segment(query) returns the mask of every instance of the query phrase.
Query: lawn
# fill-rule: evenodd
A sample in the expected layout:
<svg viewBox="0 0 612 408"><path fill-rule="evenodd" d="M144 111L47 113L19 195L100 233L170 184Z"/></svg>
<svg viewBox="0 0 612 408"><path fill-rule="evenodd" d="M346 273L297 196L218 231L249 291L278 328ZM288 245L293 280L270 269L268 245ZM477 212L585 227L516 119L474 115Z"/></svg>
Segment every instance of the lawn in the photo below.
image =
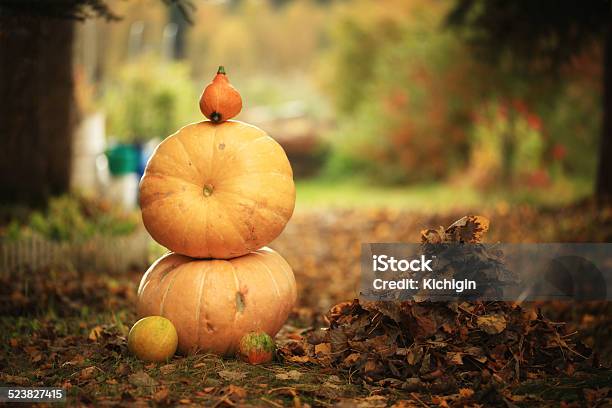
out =
<svg viewBox="0 0 612 408"><path fill-rule="evenodd" d="M506 206L520 203L562 206L587 197L591 193L592 187L590 182L582 180L563 180L553 184L546 189L518 188L512 191L506 189L483 191L461 182L447 183L420 183L393 186L383 185L357 178L334 180L321 178L298 180L296 184L297 194L296 210L324 208L398 208L423 212L446 212L454 210L475 208L484 209L499 206Z"/></svg>

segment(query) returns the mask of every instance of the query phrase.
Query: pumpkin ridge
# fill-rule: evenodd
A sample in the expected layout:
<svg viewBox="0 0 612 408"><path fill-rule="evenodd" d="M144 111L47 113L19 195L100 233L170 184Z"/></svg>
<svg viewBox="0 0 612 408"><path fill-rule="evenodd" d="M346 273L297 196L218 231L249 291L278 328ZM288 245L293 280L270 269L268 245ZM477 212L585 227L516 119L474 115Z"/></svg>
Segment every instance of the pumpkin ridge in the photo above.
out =
<svg viewBox="0 0 612 408"><path fill-rule="evenodd" d="M240 286L239 280L237 274L237 269L233 262L229 261L229 262L232 267L232 272L233 274L236 287L236 293L240 293ZM236 312L234 313L234 317L233 324L235 327L235 323L238 317L238 313L244 313L238 311L238 307L236 304ZM235 341L233 341L228 344L229 347L226 349L224 354L229 350L235 348L233 342ZM246 301L245 303L243 298L244 307L246 307ZM232 338L236 337L234 332Z"/></svg>
<svg viewBox="0 0 612 408"><path fill-rule="evenodd" d="M211 139L211 143L210 150L212 152L211 155L208 165L208 172L207 172L209 179L216 179L216 172L214 166L215 162L216 164L215 158L215 154L217 149L215 149L218 130L218 126L214 126L213 133L210 139ZM204 180L205 184L208 180Z"/></svg>
<svg viewBox="0 0 612 408"><path fill-rule="evenodd" d="M142 177L156 177L168 179L169 178L190 185L200 188L201 187L199 184L192 181L186 180L186 179L179 176L174 175L170 174L165 174L161 172L157 171L149 171Z"/></svg>
<svg viewBox="0 0 612 408"><path fill-rule="evenodd" d="M283 275L287 278L288 288L295 288L295 278L292 279L293 275L289 265L283 258L278 256L274 256L274 261L280 268L283 272ZM265 247L255 252L255 253L261 256L265 256L261 251L269 248ZM277 255L277 253L270 251L271 252L265 251L268 253L275 255ZM294 300L295 301L297 297L297 293L295 293ZM289 267L289 269L286 268Z"/></svg>
<svg viewBox="0 0 612 408"><path fill-rule="evenodd" d="M282 298L278 284L272 272L266 263L261 261L258 257L253 258L260 264L263 265L274 285L275 291L278 299L282 304ZM281 312L280 308L276 308L276 315L274 321L278 321ZM259 256L263 256L263 254L256 252L252 252L256 255Z"/></svg>
<svg viewBox="0 0 612 408"><path fill-rule="evenodd" d="M141 195L140 204L141 210L144 211L148 207L156 203L161 203L168 199L176 199L182 195L192 194L196 191L177 191L163 197L159 196L155 196L147 197L143 199Z"/></svg>
<svg viewBox="0 0 612 408"><path fill-rule="evenodd" d="M204 239L206 242L210 242L210 236L211 232L215 229L210 227L210 214L211 210L210 209L212 205L217 205L216 200L206 200L206 209L205 220ZM207 248L207 252L206 255L199 254L194 257L198 258L214 258L211 252L211 248ZM222 245L225 246L226 240L224 235L218 235L222 241Z"/></svg>
<svg viewBox="0 0 612 408"><path fill-rule="evenodd" d="M144 212L146 208L150 206L155 203L159 203L171 198L176 198L176 194L170 194L172 195L161 197L156 197L152 199L148 200L143 204L141 202L141 210ZM185 192L177 192L180 193L187 193Z"/></svg>
<svg viewBox="0 0 612 408"><path fill-rule="evenodd" d="M210 224L209 226L210 218L210 211L211 201L207 199L206 205L205 216L204 214L205 219L204 238L205 242L210 242L209 240ZM211 255L210 253L210 249L209 248L207 255L207 257Z"/></svg>
<svg viewBox="0 0 612 408"><path fill-rule="evenodd" d="M254 172L250 172L231 176L223 180L223 182L234 180L242 177L254 175L260 175L262 174L276 176L282 176L290 179L293 180L293 177L283 173L276 171L256 171Z"/></svg>
<svg viewBox="0 0 612 408"><path fill-rule="evenodd" d="M202 296L205 279L207 277L208 273L208 267L202 274L202 276L200 281L200 285L198 293L198 304L196 312L196 344L200 344L200 318L202 302L203 297Z"/></svg>
<svg viewBox="0 0 612 408"><path fill-rule="evenodd" d="M210 206L212 201L210 200L206 200L206 209L204 212L204 219L206 220L204 223L204 238L206 242L210 242L208 238L208 235L210 231ZM212 160L210 160L209 168L211 165L212 167ZM210 174L211 170L212 171L210 167L208 170ZM217 133L217 129L215 127L215 134ZM207 255L210 255L210 248L209 250Z"/></svg>
<svg viewBox="0 0 612 408"><path fill-rule="evenodd" d="M181 236L184 237L188 236L187 233L192 227L193 223L193 220L194 216L197 216L198 211L193 211L193 207L188 207L189 209L184 211L183 217L186 217L188 213L189 214L191 215L188 222L183 223L183 230ZM188 245L188 244L183 238L183 247L189 246ZM208 209L208 204L207 206L207 211Z"/></svg>
<svg viewBox="0 0 612 408"><path fill-rule="evenodd" d="M141 296L149 285L150 281L148 279L147 281L140 285L137 294L137 296Z"/></svg>
<svg viewBox="0 0 612 408"><path fill-rule="evenodd" d="M237 274L237 270L235 265L231 262L228 262L231 264L232 268L232 273L234 278L234 282L236 287L236 293L240 293L240 283ZM236 311L234 315L234 323L237 318L237 316L239 312L237 305L236 307Z"/></svg>
<svg viewBox="0 0 612 408"><path fill-rule="evenodd" d="M144 286L146 286L150 281L150 276L148 275L152 275L155 270L156 267L166 259L174 254L170 252L164 255L154 262L145 273L142 278L138 288L137 295L140 296L142 291L145 291L144 290ZM144 281L144 285L143 284ZM142 286L142 290L141 289Z"/></svg>
<svg viewBox="0 0 612 408"><path fill-rule="evenodd" d="M176 162L176 158L169 152L167 151L168 149L173 150L172 147L175 143L174 142L175 139L179 139L179 141L182 145L182 140L180 139L180 135L191 132L201 124L208 121L204 121L202 122L195 122L184 126L160 142L160 143L153 151L151 155L151 159L155 156L160 156L168 158L171 162ZM188 152L186 151L186 157L193 162ZM145 171L145 175L149 170L148 162ZM189 150L183 145L183 150ZM200 171L196 171L197 174L200 175ZM165 149L161 149L162 146ZM169 147L164 146L168 145Z"/></svg>
<svg viewBox="0 0 612 408"><path fill-rule="evenodd" d="M247 200L255 204L252 208L256 211L260 212L264 210L272 214L277 218L283 222L287 220L281 214L283 210L279 207L265 207L257 206L258 202L254 199L249 197L244 196L234 191L223 191L219 194L232 194L237 196L245 200Z"/></svg>
<svg viewBox="0 0 612 408"><path fill-rule="evenodd" d="M159 280L162 284L169 274L180 265L174 263L158 272L158 276L160 276L160 278Z"/></svg>
<svg viewBox="0 0 612 408"><path fill-rule="evenodd" d="M247 241L243 235L240 230L236 225L235 222L234 217L231 217L231 213L228 217L229 222L232 227L238 234L238 235L240 238L243 245L246 245ZM223 236L223 240L225 244L225 239ZM227 212L228 211L225 211L226 215L228 215ZM224 211L226 208L227 207L224 207Z"/></svg>
<svg viewBox="0 0 612 408"><path fill-rule="evenodd" d="M271 279L274 284L275 291L280 300L280 290L276 281L269 267L263 262L258 259L257 260L258 263L264 266L264 267ZM254 254L259 256L263 256L261 253L255 252L254 253Z"/></svg>
<svg viewBox="0 0 612 408"><path fill-rule="evenodd" d="M168 285L168 286L165 291L160 303L160 311L159 315L163 317L163 313L165 304L165 300L168 294L171 287L174 283L178 277L178 273L176 273L176 268L174 271L174 275Z"/></svg>
<svg viewBox="0 0 612 408"><path fill-rule="evenodd" d="M245 200L248 200L260 205L260 200L251 197L243 194L239 192L233 191L235 183L239 182L236 177L231 180L224 181L218 185L222 190L219 194L231 194L239 197ZM272 203L266 202L265 206L257 205L257 208L265 209L280 214L288 214L284 222L288 221L293 212L293 209L286 209L279 205L272 205ZM274 191L275 196L287 196L291 198L295 199L295 190L291 188L291 191L283 191L278 189Z"/></svg>
<svg viewBox="0 0 612 408"><path fill-rule="evenodd" d="M193 167L198 177L197 178L201 179L202 175L198 166L194 164L198 162L192 159L191 154L184 144L183 140L180 137L182 133L179 132L179 133L173 136L178 142L185 154L188 160L188 162L190 162L195 165L191 166L187 166L189 167Z"/></svg>
<svg viewBox="0 0 612 408"><path fill-rule="evenodd" d="M270 139L276 143L278 143L271 137L264 132L262 135L255 138L247 141L242 144L238 149L237 149L233 152L234 156L243 150L251 144L261 139Z"/></svg>

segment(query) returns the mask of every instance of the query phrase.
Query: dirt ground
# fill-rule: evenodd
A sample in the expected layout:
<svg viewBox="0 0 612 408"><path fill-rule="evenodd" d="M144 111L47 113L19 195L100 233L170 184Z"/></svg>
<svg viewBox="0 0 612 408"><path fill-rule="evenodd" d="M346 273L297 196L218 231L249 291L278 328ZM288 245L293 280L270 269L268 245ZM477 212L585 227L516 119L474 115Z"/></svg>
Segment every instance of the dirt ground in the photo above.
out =
<svg viewBox="0 0 612 408"><path fill-rule="evenodd" d="M598 366L610 364L612 313L610 303L586 304L538 304L543 314L552 320L565 322L563 331L594 351L589 365L575 365L561 373L539 375L508 383L493 381L484 388L481 376L450 392L438 392L430 387L413 387L388 381L369 381L334 364L326 365L292 362L279 352L275 362L261 366L251 366L234 359L223 359L212 355L176 356L166 363L142 363L127 351L126 334L135 320L136 289L143 271L127 271L121 275L98 275L84 271L50 269L25 276L11 277L0 283L0 384L20 386L59 386L68 389L69 405L117 405L294 406L424 407L429 406L610 406L612 402L612 371ZM422 228L446 225L465 214L422 215L394 210L335 210L296 213L285 232L271 246L284 256L294 269L299 290L299 304L276 340L280 350L315 328L329 325L323 316L332 305L355 298L361 242L418 241ZM596 210L586 205L566 210L535 210L529 207L501 208L485 214L492 222L487 242L612 242L612 209ZM495 378L495 371L486 375Z"/></svg>

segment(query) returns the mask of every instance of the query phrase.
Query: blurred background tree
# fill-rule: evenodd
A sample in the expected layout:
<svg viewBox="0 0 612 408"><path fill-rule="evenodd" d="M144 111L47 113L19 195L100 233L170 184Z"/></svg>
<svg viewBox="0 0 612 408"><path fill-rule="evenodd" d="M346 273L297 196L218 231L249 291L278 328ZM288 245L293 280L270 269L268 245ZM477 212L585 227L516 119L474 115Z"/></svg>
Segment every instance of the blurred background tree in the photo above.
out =
<svg viewBox="0 0 612 408"><path fill-rule="evenodd" d="M0 42L0 97L0 133L3 147L0 154L0 182L1 186L0 200L5 203L35 205L45 204L51 195L62 194L69 189L70 178L73 126L75 122L74 98L73 47L75 39L75 21L98 17L113 20L119 19L104 0L1 0L0 5L0 25L2 29L2 38ZM163 0L169 4L174 4L181 10L186 11L189 3L183 0Z"/></svg>
<svg viewBox="0 0 612 408"><path fill-rule="evenodd" d="M153 55L145 55L132 62L123 65L108 78L103 104L107 118L107 131L115 140L127 143L143 143L152 138L163 138L198 117L197 105L192 102L198 97L193 86L188 68L183 64L172 62L160 63Z"/></svg>
<svg viewBox="0 0 612 408"><path fill-rule="evenodd" d="M364 174L371 182L391 184L450 182L505 190L534 189L545 190L570 178L576 180L592 180L596 172L597 135L600 128L600 115L601 39L595 33L581 47L573 50L570 58L554 63L555 70L518 69L516 59L510 54L493 59L473 46L474 29L449 29L449 20L454 20L458 2L399 1L385 0L376 7L366 1L338 4L332 14L329 46L326 50L326 63L322 72L327 90L336 108L338 126L330 138L332 149L325 173L336 178L346 175ZM483 160L498 169L500 178L492 176L477 160ZM534 159L520 171L509 163L520 163L525 154ZM535 128L538 134L539 143L523 143L524 138L535 141L531 136ZM510 24L501 31L520 30L522 26ZM499 108L501 115L489 115L493 105ZM567 20L572 18L570 9L562 12ZM498 146L499 151L491 151L492 146ZM491 38L490 46L494 47L495 39Z"/></svg>
<svg viewBox="0 0 612 408"><path fill-rule="evenodd" d="M338 110L339 126L332 139L333 153L327 169L333 175L353 171L364 172L379 182L388 183L423 182L442 179L463 165L467 147L467 129L470 123L470 111L485 87L478 81L482 69L469 58L463 58L466 52L465 48L450 32L431 27L440 27L448 3L387 1L384 7L372 8L369 1L357 1L340 8L332 36L329 66L329 87Z"/></svg>
<svg viewBox="0 0 612 408"><path fill-rule="evenodd" d="M577 2L569 0L553 0L535 1L523 0L508 2L501 0L458 0L448 15L447 22L452 26L459 27L464 38L495 64L505 61L510 62L513 69L520 74L528 74L549 80L561 80L559 73L571 60L596 44L603 44L603 114L596 182L596 194L601 197L612 197L612 147L612 1L602 1Z"/></svg>
<svg viewBox="0 0 612 408"><path fill-rule="evenodd" d="M538 5L486 6L477 1L443 1L407 0L353 1L193 0L194 10L182 2L194 25L185 25L180 8L173 4L170 9L157 0L52 1L30 2L0 0L4 18L14 20L10 36L19 37L19 18L71 26L74 51L37 56L54 48L61 35L39 33L19 42L3 41L5 59L15 63L2 65L2 120L4 202L46 202L46 197L66 191L71 144L68 120L77 111L95 111L105 116L108 141L135 142L164 137L182 125L201 119L194 101L218 65L224 64L246 103L239 118L264 128L284 146L294 164L301 199L370 191L362 187L380 186L380 202L390 197L384 192L399 188L407 200L433 188L447 190L446 196L507 198L521 191L567 202L591 195L597 173L600 192L605 189L606 161L593 159L607 150L598 137L601 132L604 22L606 16L594 2L578 12L567 2ZM54 65L33 63L57 56L57 73L49 72ZM39 51L20 52L38 43ZM84 24L73 25L74 19L89 18ZM540 34L542 41L525 41ZM512 48L525 43L525 51ZM71 17L60 21L49 16ZM358 202L348 197L340 201Z"/></svg>

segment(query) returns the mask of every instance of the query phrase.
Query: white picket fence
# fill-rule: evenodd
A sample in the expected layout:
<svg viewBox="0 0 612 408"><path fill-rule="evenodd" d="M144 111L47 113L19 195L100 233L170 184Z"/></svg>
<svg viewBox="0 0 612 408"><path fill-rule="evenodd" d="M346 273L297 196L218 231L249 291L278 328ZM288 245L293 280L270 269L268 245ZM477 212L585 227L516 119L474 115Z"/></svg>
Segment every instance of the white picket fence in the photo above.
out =
<svg viewBox="0 0 612 408"><path fill-rule="evenodd" d="M134 233L120 237L96 236L84 242L54 242L39 236L26 237L15 241L0 241L0 275L5 276L16 273L34 272L46 268L72 268L82 271L94 271L112 273L122 272L131 267L138 267L142 268L147 266L151 239L143 228Z"/></svg>

